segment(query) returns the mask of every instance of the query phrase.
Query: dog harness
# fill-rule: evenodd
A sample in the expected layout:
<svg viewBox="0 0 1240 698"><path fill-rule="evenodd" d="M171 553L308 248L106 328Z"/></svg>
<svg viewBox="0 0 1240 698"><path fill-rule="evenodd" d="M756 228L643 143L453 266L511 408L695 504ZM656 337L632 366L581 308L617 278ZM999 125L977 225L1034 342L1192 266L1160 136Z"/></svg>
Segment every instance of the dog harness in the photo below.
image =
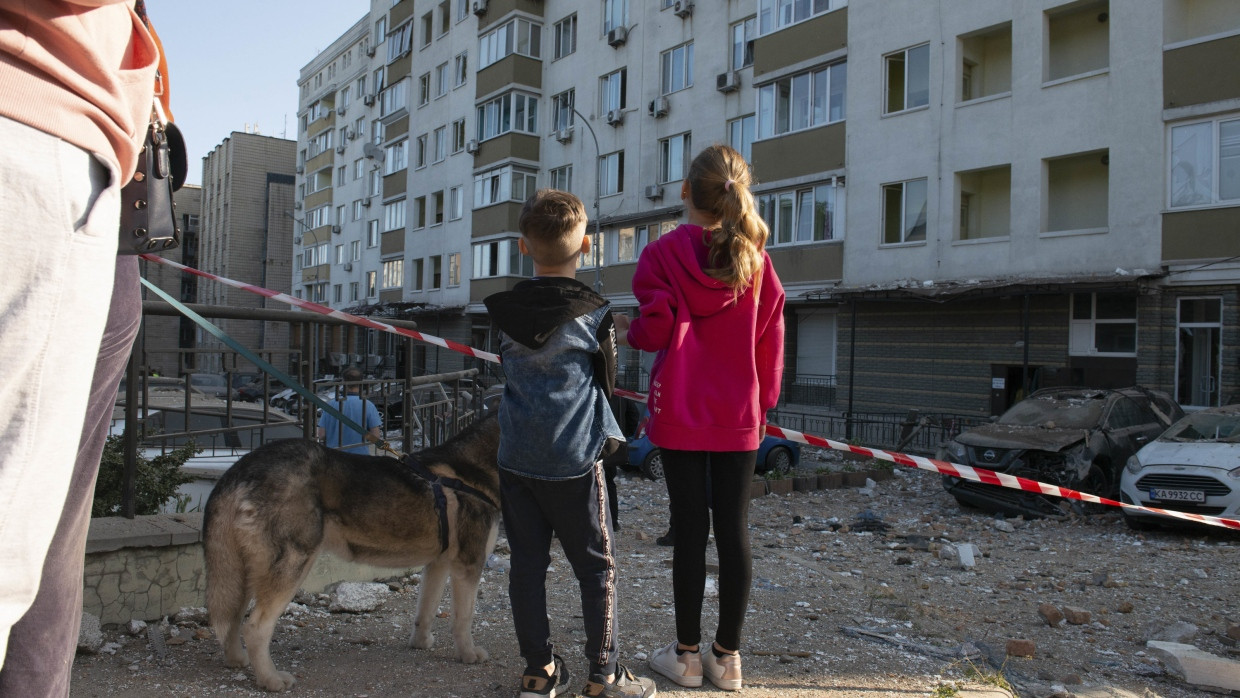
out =
<svg viewBox="0 0 1240 698"><path fill-rule="evenodd" d="M447 550L449 545L449 523L448 519L446 497L443 491L445 487L459 492L477 497L489 505L498 509L498 504L483 492L467 484L456 478L440 476L430 470L413 454L405 456L405 462L415 475L428 482L431 486L439 522L439 536L441 547L441 552Z"/></svg>

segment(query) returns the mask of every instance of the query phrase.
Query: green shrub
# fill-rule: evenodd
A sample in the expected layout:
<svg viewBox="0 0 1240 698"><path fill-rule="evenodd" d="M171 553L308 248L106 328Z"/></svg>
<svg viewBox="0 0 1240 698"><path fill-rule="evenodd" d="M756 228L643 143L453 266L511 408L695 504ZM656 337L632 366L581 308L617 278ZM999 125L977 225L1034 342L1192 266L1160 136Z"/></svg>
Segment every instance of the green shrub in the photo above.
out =
<svg viewBox="0 0 1240 698"><path fill-rule="evenodd" d="M135 478L135 514L140 515L156 514L163 503L174 497L180 486L193 480L193 476L185 473L181 467L188 459L200 450L192 443L151 459L146 459L139 451ZM91 517L114 516L121 515L124 475L124 444L122 436L109 436L105 444L95 489Z"/></svg>

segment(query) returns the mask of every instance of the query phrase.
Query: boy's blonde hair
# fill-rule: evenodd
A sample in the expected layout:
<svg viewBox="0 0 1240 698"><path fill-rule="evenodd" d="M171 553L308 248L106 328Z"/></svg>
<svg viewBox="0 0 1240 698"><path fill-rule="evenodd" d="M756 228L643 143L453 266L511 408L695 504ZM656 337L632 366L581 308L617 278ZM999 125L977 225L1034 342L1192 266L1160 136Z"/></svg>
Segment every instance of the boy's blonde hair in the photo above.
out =
<svg viewBox="0 0 1240 698"><path fill-rule="evenodd" d="M584 223L588 220L584 204L577 196L562 190L545 188L537 190L524 204L518 220L518 227L534 260L541 265L557 265L568 261L581 251Z"/></svg>
<svg viewBox="0 0 1240 698"><path fill-rule="evenodd" d="M720 221L719 228L710 231L707 274L723 282L739 294L757 281L764 264L763 251L770 231L758 213L750 187L752 182L749 167L740 153L727 145L711 145L697 155L691 163L687 177L691 199L694 207Z"/></svg>

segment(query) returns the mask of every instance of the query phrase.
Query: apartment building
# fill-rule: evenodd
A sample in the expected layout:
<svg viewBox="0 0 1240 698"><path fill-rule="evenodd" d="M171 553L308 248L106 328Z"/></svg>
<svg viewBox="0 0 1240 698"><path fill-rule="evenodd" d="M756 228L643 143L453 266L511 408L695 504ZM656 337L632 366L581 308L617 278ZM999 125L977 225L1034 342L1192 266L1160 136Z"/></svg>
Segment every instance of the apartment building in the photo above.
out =
<svg viewBox="0 0 1240 698"><path fill-rule="evenodd" d="M195 347L196 327L191 319L180 316L161 316L147 315L143 320L141 344L144 357L141 364L165 376L178 376L182 370L195 369L194 354L181 351ZM202 186L187 184L173 194L177 217L182 232L181 245L159 256L198 269L197 253L203 193ZM181 302L197 303L197 277L157 263L140 260L139 265L141 276ZM144 287L142 291L144 300L161 300Z"/></svg>
<svg viewBox="0 0 1240 698"><path fill-rule="evenodd" d="M768 249L787 290L787 398L839 409L996 413L1032 388L1060 383L1119 385L1139 383L1172 391L1185 406L1214 404L1240 393L1236 361L1236 224L1240 214L1236 146L1240 124L1240 78L1223 69L1240 60L1240 7L1229 0L940 1L730 0L709 3L668 0L374 0L369 13L302 71L297 194L301 218L293 290L331 306L418 320L425 331L483 348L495 347L481 299L531 274L515 243L520 203L540 185L571 189L591 208L594 251L580 262L579 279L605 294L619 310L636 311L630 281L643 245L675 225L681 211L678 193L689 159L707 143L726 142L745 152L755 170L759 208L772 231ZM469 365L470 360L434 350L411 360L425 372ZM642 389L642 358L625 353L621 382Z"/></svg>
<svg viewBox="0 0 1240 698"><path fill-rule="evenodd" d="M297 143L290 140L234 131L203 159L201 213L197 244L191 247L199 269L228 278L251 280L264 288L282 289L290 287L292 261L289 255L293 240L295 191L293 170ZM227 334L281 367L291 344L287 323L221 319L215 323ZM286 308L281 304L221 283L197 284L197 303L238 308ZM198 352L196 367L199 371L220 373L235 368L225 363L228 350L219 340L195 327Z"/></svg>

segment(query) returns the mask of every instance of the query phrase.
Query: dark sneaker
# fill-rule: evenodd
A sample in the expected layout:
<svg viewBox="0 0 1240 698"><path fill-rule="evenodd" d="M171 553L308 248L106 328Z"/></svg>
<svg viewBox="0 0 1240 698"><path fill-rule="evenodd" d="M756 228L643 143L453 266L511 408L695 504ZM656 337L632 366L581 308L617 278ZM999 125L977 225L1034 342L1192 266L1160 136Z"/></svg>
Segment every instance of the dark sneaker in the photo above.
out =
<svg viewBox="0 0 1240 698"><path fill-rule="evenodd" d="M603 675L592 674L580 694L587 698L652 698L657 695L657 688L651 679L637 676L624 666L618 664L614 682L608 683Z"/></svg>
<svg viewBox="0 0 1240 698"><path fill-rule="evenodd" d="M551 698L568 693L567 684L570 676L559 655L553 655L555 668L552 676L547 676L542 669L528 669L521 679L521 691L518 698Z"/></svg>
<svg viewBox="0 0 1240 698"><path fill-rule="evenodd" d="M674 541L672 532L670 529L667 533L661 536L656 539L656 545L669 547L674 545Z"/></svg>

